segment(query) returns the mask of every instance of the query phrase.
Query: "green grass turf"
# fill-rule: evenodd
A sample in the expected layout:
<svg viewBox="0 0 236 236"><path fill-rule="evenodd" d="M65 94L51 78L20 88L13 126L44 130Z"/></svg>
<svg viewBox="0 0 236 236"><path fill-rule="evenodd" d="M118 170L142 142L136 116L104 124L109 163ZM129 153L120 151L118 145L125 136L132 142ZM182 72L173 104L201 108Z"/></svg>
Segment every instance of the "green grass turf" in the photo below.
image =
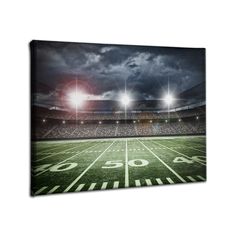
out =
<svg viewBox="0 0 236 236"><path fill-rule="evenodd" d="M53 193L73 192L93 190L156 185L204 181L206 178L206 140L205 136L184 136L180 137L164 137L132 138L80 140L50 141L32 142L32 195L41 195Z"/></svg>

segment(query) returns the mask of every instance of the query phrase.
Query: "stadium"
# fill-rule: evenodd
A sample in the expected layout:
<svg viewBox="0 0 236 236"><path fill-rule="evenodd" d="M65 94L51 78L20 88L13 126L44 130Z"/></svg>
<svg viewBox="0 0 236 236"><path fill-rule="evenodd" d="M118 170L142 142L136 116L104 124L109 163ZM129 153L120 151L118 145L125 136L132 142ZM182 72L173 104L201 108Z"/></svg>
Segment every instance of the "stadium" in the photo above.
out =
<svg viewBox="0 0 236 236"><path fill-rule="evenodd" d="M53 46L47 42L35 42L31 43L32 53L31 57L35 64L36 73L33 77L32 84L31 128L32 150L32 159L31 164L32 170L31 191L32 195L43 195L47 194L111 189L206 181L206 114L205 91L205 71L203 67L202 78L199 73L195 83L191 83L185 88L179 88L179 83L174 82L180 78L175 75L179 70L172 75L164 71L161 77L162 84L153 82L153 77L147 77L145 83L137 86L130 76L124 79L122 74L121 82L109 85L100 81L99 84L93 76L93 83L86 77L78 74L60 77L54 85L40 79L41 74L36 69L41 66L39 54L46 51ZM102 55L116 49L102 45L96 45ZM189 56L189 49L180 56L178 49L164 49L179 57ZM129 57L132 63L130 68L143 67L144 63ZM147 80L155 86L144 88ZM93 58L96 62L91 64L96 68L97 61ZM83 45L87 53L88 45ZM94 76L99 77L100 73L96 72ZM63 43L62 48L68 48ZM199 58L204 57L201 52ZM48 68L43 67L43 72ZM195 49L191 53L195 55ZM169 67L165 64L165 70Z"/></svg>

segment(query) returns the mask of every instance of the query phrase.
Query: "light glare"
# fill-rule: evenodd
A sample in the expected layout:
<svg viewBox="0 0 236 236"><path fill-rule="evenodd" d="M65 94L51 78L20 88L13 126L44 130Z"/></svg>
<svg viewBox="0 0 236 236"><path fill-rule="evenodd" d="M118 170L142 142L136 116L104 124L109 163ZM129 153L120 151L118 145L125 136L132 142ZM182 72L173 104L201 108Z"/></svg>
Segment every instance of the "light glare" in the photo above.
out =
<svg viewBox="0 0 236 236"><path fill-rule="evenodd" d="M125 107L129 105L130 103L130 98L127 94L123 94L121 98L121 102Z"/></svg>
<svg viewBox="0 0 236 236"><path fill-rule="evenodd" d="M167 105L169 105L173 104L174 100L174 98L171 94L167 94L164 99L164 101L165 101Z"/></svg>

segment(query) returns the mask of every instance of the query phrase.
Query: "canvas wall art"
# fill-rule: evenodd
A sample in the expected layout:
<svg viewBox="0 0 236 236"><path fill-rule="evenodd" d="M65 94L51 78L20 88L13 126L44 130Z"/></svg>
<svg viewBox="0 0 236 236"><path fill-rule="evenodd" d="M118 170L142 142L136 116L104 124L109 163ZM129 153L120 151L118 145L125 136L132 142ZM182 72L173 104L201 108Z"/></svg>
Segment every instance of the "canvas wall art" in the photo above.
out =
<svg viewBox="0 0 236 236"><path fill-rule="evenodd" d="M34 196L51 194L150 186L178 184L206 181L206 109L205 48L188 48L81 43L42 41L35 40L30 43L31 57L31 194Z"/></svg>

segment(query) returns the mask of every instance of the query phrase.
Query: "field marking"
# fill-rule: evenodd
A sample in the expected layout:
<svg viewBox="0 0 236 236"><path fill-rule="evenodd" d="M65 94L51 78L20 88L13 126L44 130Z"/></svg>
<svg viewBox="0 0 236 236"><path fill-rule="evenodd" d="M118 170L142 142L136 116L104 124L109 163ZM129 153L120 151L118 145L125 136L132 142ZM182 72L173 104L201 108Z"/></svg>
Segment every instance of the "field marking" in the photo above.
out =
<svg viewBox="0 0 236 236"><path fill-rule="evenodd" d="M119 187L119 181L115 181L113 184L113 189L115 189Z"/></svg>
<svg viewBox="0 0 236 236"><path fill-rule="evenodd" d="M150 179L145 179L145 181L147 185L148 186L152 186L152 183Z"/></svg>
<svg viewBox="0 0 236 236"><path fill-rule="evenodd" d="M55 186L46 194L50 194L56 191L60 186L58 185L56 186Z"/></svg>
<svg viewBox="0 0 236 236"><path fill-rule="evenodd" d="M75 191L77 192L82 190L82 188L86 185L84 184L80 184L76 189Z"/></svg>
<svg viewBox="0 0 236 236"><path fill-rule="evenodd" d="M160 178L156 178L157 183L160 185L164 184L163 183L161 179Z"/></svg>
<svg viewBox="0 0 236 236"><path fill-rule="evenodd" d="M101 185L101 190L103 190L107 188L108 182L103 182L102 187Z"/></svg>
<svg viewBox="0 0 236 236"><path fill-rule="evenodd" d="M44 190L48 188L49 187L45 186L39 189L39 190L35 192L35 195L37 195L44 191Z"/></svg>
<svg viewBox="0 0 236 236"><path fill-rule="evenodd" d="M88 191L90 191L94 189L96 185L96 183L92 183L89 188Z"/></svg>
<svg viewBox="0 0 236 236"><path fill-rule="evenodd" d="M43 155L44 153L51 152L51 151L59 148L61 146L55 145L57 147L51 147L43 148L45 149L39 152L37 150L33 151L31 151L37 155Z"/></svg>
<svg viewBox="0 0 236 236"><path fill-rule="evenodd" d="M173 148L170 148L162 144L159 144L161 143L154 141L156 142L152 141L154 144L157 144L166 148L174 152L184 156L189 159L192 160L192 158L187 155L172 149ZM201 162L196 160L195 160L194 161L202 165L206 166L207 165Z"/></svg>
<svg viewBox="0 0 236 236"><path fill-rule="evenodd" d="M127 137L126 139L125 143L126 142L125 157L125 186L126 188L129 187L129 177L128 162L128 150Z"/></svg>
<svg viewBox="0 0 236 236"><path fill-rule="evenodd" d="M57 152L53 154L48 155L45 157L38 159L34 160L34 162L38 162L48 158L59 154L63 154L65 152L73 149L78 148L78 146L74 146L76 147L69 148L65 150L58 152Z"/></svg>
<svg viewBox="0 0 236 236"><path fill-rule="evenodd" d="M192 182L196 182L196 180L191 176L187 176L188 179Z"/></svg>
<svg viewBox="0 0 236 236"><path fill-rule="evenodd" d="M206 152L196 148L190 147L188 147L188 148L199 151L200 152L207 154L206 153ZM187 146L186 145L186 147L187 147Z"/></svg>
<svg viewBox="0 0 236 236"><path fill-rule="evenodd" d="M141 184L140 180L135 180L135 183L136 187L140 187L141 185Z"/></svg>
<svg viewBox="0 0 236 236"><path fill-rule="evenodd" d="M68 192L83 176L96 162L111 146L116 142L114 141L98 156L82 173L64 190L64 192Z"/></svg>
<svg viewBox="0 0 236 236"><path fill-rule="evenodd" d="M166 178L167 180L170 184L174 184L174 181L170 178L168 177Z"/></svg>
<svg viewBox="0 0 236 236"><path fill-rule="evenodd" d="M98 145L100 145L100 143L98 143L94 145L87 148L80 152L79 152L72 156L68 158L67 158L60 162L51 166L43 171L38 173L39 174L37 174L33 176L38 176L44 173L49 170L49 169L65 162L81 154L82 153L83 153L87 150L91 148L93 148L97 146Z"/></svg>
<svg viewBox="0 0 236 236"><path fill-rule="evenodd" d="M168 165L161 159L149 148L143 143L138 139L137 139L150 153L154 156L168 169L180 180L184 183L186 183L186 181L176 172Z"/></svg>
<svg viewBox="0 0 236 236"><path fill-rule="evenodd" d="M199 175L196 176L203 181L205 181L207 180L203 177Z"/></svg>

